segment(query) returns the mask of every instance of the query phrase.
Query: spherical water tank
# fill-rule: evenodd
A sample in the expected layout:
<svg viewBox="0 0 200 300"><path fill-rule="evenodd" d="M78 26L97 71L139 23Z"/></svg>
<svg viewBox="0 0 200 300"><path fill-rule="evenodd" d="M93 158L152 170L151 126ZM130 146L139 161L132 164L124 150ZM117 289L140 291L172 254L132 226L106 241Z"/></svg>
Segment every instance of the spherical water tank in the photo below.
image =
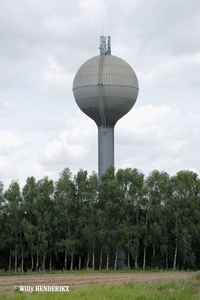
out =
<svg viewBox="0 0 200 300"><path fill-rule="evenodd" d="M75 76L73 84L73 93L78 106L84 113L95 121L98 127L102 126L102 118L101 109L103 110L103 114L105 118L106 127L115 126L116 122L127 113L128 113L135 103L138 95L138 80L134 71L129 64L120 58L112 55L100 55L92 58L87 61L80 67Z"/></svg>

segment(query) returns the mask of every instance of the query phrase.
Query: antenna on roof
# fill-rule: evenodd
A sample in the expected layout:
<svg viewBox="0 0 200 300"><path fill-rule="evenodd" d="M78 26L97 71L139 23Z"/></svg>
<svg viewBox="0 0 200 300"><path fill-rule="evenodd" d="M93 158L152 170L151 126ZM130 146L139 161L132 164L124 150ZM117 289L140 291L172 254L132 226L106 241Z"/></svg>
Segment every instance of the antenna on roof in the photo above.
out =
<svg viewBox="0 0 200 300"><path fill-rule="evenodd" d="M100 45L99 50L100 48L100 54L103 55L111 55L111 40L110 36L106 36L102 35L100 38Z"/></svg>

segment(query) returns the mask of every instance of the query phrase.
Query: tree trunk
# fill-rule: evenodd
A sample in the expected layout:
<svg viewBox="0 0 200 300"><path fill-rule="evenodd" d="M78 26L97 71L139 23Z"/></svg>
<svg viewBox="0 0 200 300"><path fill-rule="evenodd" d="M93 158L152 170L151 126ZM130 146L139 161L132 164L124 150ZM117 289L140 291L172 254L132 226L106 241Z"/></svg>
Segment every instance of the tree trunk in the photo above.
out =
<svg viewBox="0 0 200 300"><path fill-rule="evenodd" d="M93 253L92 266L93 270L95 270L95 252L93 247Z"/></svg>
<svg viewBox="0 0 200 300"><path fill-rule="evenodd" d="M130 255L128 251L128 269L130 269Z"/></svg>
<svg viewBox="0 0 200 300"><path fill-rule="evenodd" d="M100 272L102 268L102 250L101 248L100 254L100 258L99 267Z"/></svg>
<svg viewBox="0 0 200 300"><path fill-rule="evenodd" d="M107 251L107 261L106 268L108 271L109 267L109 253Z"/></svg>
<svg viewBox="0 0 200 300"><path fill-rule="evenodd" d="M70 270L73 271L73 252L71 256L71 261Z"/></svg>
<svg viewBox="0 0 200 300"><path fill-rule="evenodd" d="M139 267L138 266L138 256L136 254L135 259L135 268Z"/></svg>
<svg viewBox="0 0 200 300"><path fill-rule="evenodd" d="M46 259L44 253L43 255L42 268L42 270L45 270L45 261Z"/></svg>
<svg viewBox="0 0 200 300"><path fill-rule="evenodd" d="M49 269L51 273L52 270L52 258L50 256Z"/></svg>
<svg viewBox="0 0 200 300"><path fill-rule="evenodd" d="M11 271L12 257L12 251L10 247L9 260L9 269L8 267L9 273Z"/></svg>
<svg viewBox="0 0 200 300"><path fill-rule="evenodd" d="M22 238L21 231L20 234L20 238L21 252L21 271L23 274L24 270L24 252Z"/></svg>
<svg viewBox="0 0 200 300"><path fill-rule="evenodd" d="M14 267L15 271L16 273L17 271L17 265L18 261L17 254L17 244L15 247L15 269Z"/></svg>
<svg viewBox="0 0 200 300"><path fill-rule="evenodd" d="M21 263L21 271L24 272L24 256L23 245L22 247L22 251L21 256L22 254Z"/></svg>
<svg viewBox="0 0 200 300"><path fill-rule="evenodd" d="M39 263L39 258L37 253L36 264L36 271L38 271Z"/></svg>
<svg viewBox="0 0 200 300"><path fill-rule="evenodd" d="M118 251L116 251L115 256L114 269L115 271L117 268L117 263Z"/></svg>
<svg viewBox="0 0 200 300"><path fill-rule="evenodd" d="M86 265L86 269L88 269L89 265L90 253L88 253L87 261Z"/></svg>
<svg viewBox="0 0 200 300"><path fill-rule="evenodd" d="M176 269L177 257L177 241L176 244L174 255L174 259L173 268L175 270Z"/></svg>
<svg viewBox="0 0 200 300"><path fill-rule="evenodd" d="M31 253L31 271L33 271L34 263L33 257L33 253Z"/></svg>
<svg viewBox="0 0 200 300"><path fill-rule="evenodd" d="M64 270L67 270L67 251L65 249L64 262Z"/></svg>
<svg viewBox="0 0 200 300"><path fill-rule="evenodd" d="M144 247L144 251L143 260L143 270L145 270L146 266L146 247Z"/></svg>
<svg viewBox="0 0 200 300"><path fill-rule="evenodd" d="M79 268L77 269L81 270L81 256L79 256Z"/></svg>
<svg viewBox="0 0 200 300"><path fill-rule="evenodd" d="M166 251L166 268L168 271L168 251Z"/></svg>
<svg viewBox="0 0 200 300"><path fill-rule="evenodd" d="M152 268L155 267L154 265L155 257L155 243L153 246L152 262L151 266Z"/></svg>

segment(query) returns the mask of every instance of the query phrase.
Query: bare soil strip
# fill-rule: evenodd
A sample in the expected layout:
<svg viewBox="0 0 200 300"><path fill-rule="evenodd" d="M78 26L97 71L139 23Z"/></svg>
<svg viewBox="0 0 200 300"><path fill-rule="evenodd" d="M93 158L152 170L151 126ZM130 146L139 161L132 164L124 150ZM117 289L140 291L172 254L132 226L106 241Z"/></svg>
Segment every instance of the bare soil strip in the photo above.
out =
<svg viewBox="0 0 200 300"><path fill-rule="evenodd" d="M0 294L7 293L14 293L14 286L30 286L35 288L35 286L69 286L69 290L76 289L84 288L91 284L99 284L99 285L116 283L120 284L121 283L133 282L134 283L143 283L147 282L151 283L160 281L161 282L166 282L174 280L181 280L186 279L192 277L192 273L184 272L159 272L157 273L115 273L109 274L105 273L75 274L62 274L38 275L16 276L5 276L0 277Z"/></svg>

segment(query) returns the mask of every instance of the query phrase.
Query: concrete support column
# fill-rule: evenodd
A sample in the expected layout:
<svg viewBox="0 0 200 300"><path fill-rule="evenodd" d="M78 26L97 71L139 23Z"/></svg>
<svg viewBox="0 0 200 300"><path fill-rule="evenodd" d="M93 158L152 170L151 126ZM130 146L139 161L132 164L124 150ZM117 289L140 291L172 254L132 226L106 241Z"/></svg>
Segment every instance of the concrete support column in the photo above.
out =
<svg viewBox="0 0 200 300"><path fill-rule="evenodd" d="M109 166L114 166L114 127L106 127L104 130L102 127L98 127L98 171L99 181L101 178L102 174L104 174L106 170Z"/></svg>

